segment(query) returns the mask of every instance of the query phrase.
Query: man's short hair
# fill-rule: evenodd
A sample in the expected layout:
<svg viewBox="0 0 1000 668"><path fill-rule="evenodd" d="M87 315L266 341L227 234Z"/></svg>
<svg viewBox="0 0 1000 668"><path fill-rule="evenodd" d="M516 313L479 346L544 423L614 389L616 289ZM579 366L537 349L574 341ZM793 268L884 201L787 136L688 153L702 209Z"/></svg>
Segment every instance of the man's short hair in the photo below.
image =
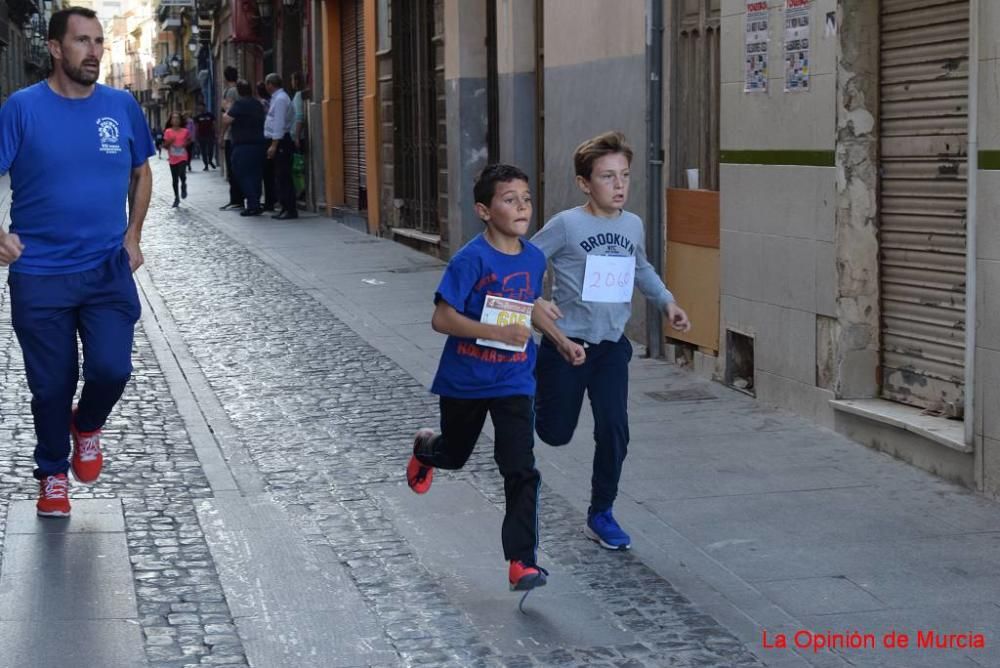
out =
<svg viewBox="0 0 1000 668"><path fill-rule="evenodd" d="M624 155L630 166L633 158L633 151L622 132L616 131L609 131L587 140L578 146L573 157L576 175L588 180L591 176L594 163L600 158L607 155L620 154Z"/></svg>
<svg viewBox="0 0 1000 668"><path fill-rule="evenodd" d="M276 88L283 88L283 82L282 78L279 74L275 73L269 73L265 78L265 83L275 87Z"/></svg>
<svg viewBox="0 0 1000 668"><path fill-rule="evenodd" d="M250 83L245 80L241 79L236 82L236 86L237 94L241 97L250 97L254 94Z"/></svg>
<svg viewBox="0 0 1000 668"><path fill-rule="evenodd" d="M71 16L79 16L89 19L97 19L97 13L91 9L77 6L73 6L53 13L49 21L47 39L53 41L61 42L67 31L69 20Z"/></svg>
<svg viewBox="0 0 1000 668"><path fill-rule="evenodd" d="M237 67L230 65L224 68L224 77L226 81L235 82L239 79Z"/></svg>
<svg viewBox="0 0 1000 668"><path fill-rule="evenodd" d="M530 178L519 168L508 164L497 163L486 166L482 171L476 181L473 191L475 202L490 207L497 183L508 183L515 180L521 180L528 183Z"/></svg>

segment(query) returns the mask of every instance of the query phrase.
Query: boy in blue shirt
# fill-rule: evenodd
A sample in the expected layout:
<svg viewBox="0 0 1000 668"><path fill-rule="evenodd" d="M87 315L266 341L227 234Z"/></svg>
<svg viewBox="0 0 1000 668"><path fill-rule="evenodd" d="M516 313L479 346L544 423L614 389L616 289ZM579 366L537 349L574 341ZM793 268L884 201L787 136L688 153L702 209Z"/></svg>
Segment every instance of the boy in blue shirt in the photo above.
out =
<svg viewBox="0 0 1000 668"><path fill-rule="evenodd" d="M454 470L462 468L470 456L489 412L495 429L495 460L504 479L506 509L501 535L505 558L509 563L509 582L511 590L526 591L546 584L546 571L537 565L537 509L540 478L533 456L533 412L535 345L528 325L529 321L547 334L571 362L583 363L583 348L563 336L543 309L530 309L541 291L546 262L542 252L521 237L527 232L533 208L526 174L516 167L499 164L486 167L474 187L475 208L487 229L462 248L449 262L436 293L432 328L448 337L431 391L440 396L441 433L424 428L417 432L407 472L408 485L419 495L429 490L435 468Z"/></svg>

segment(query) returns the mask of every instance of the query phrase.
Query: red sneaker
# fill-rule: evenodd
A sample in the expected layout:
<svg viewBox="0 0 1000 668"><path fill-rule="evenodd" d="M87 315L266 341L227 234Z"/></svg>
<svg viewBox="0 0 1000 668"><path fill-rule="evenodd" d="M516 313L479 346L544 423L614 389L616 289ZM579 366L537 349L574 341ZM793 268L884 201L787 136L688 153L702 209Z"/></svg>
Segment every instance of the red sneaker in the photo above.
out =
<svg viewBox="0 0 1000 668"><path fill-rule="evenodd" d="M422 428L416 434L414 440L414 454L412 455L407 467L407 481L410 488L417 494L425 494L430 488L432 483L434 468L426 465L418 460L415 453L418 448L426 445L427 441L434 437L434 433L432 429Z"/></svg>
<svg viewBox="0 0 1000 668"><path fill-rule="evenodd" d="M529 564L516 560L511 560L509 570L509 583L511 591L526 591L546 585L547 570L533 564Z"/></svg>
<svg viewBox="0 0 1000 668"><path fill-rule="evenodd" d="M103 464L103 456L101 451L100 442L101 428L87 433L78 431L75 425L75 411L70 423L73 446L73 451L71 459L71 469L76 480L84 484L93 484L100 475Z"/></svg>
<svg viewBox="0 0 1000 668"><path fill-rule="evenodd" d="M66 474L48 476L39 481L40 488L38 501L36 505L37 515L45 517L69 517L71 508L68 495L68 480Z"/></svg>

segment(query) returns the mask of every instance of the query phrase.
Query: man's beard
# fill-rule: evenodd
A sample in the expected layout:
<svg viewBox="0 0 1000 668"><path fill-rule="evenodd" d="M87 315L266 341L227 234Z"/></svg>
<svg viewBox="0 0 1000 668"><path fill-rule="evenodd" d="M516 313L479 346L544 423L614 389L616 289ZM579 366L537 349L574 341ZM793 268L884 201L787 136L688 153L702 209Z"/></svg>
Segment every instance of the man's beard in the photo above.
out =
<svg viewBox="0 0 1000 668"><path fill-rule="evenodd" d="M83 63L77 68L72 67L66 60L62 60L62 68L65 74L73 81L81 85L88 86L93 85L97 80L99 76L99 66L92 75L84 70Z"/></svg>

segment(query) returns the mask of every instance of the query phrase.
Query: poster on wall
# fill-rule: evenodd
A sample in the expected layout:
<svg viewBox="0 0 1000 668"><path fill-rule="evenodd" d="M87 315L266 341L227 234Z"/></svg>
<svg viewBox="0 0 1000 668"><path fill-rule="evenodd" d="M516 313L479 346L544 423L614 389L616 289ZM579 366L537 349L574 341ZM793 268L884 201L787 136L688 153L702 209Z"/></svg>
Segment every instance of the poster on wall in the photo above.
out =
<svg viewBox="0 0 1000 668"><path fill-rule="evenodd" d="M785 92L803 92L809 90L810 27L810 18L811 0L786 0L785 13L785 40L784 44L785 62Z"/></svg>
<svg viewBox="0 0 1000 668"><path fill-rule="evenodd" d="M744 92L748 93L757 92L767 92L769 25L769 12L767 0L746 0L745 59L745 81Z"/></svg>

